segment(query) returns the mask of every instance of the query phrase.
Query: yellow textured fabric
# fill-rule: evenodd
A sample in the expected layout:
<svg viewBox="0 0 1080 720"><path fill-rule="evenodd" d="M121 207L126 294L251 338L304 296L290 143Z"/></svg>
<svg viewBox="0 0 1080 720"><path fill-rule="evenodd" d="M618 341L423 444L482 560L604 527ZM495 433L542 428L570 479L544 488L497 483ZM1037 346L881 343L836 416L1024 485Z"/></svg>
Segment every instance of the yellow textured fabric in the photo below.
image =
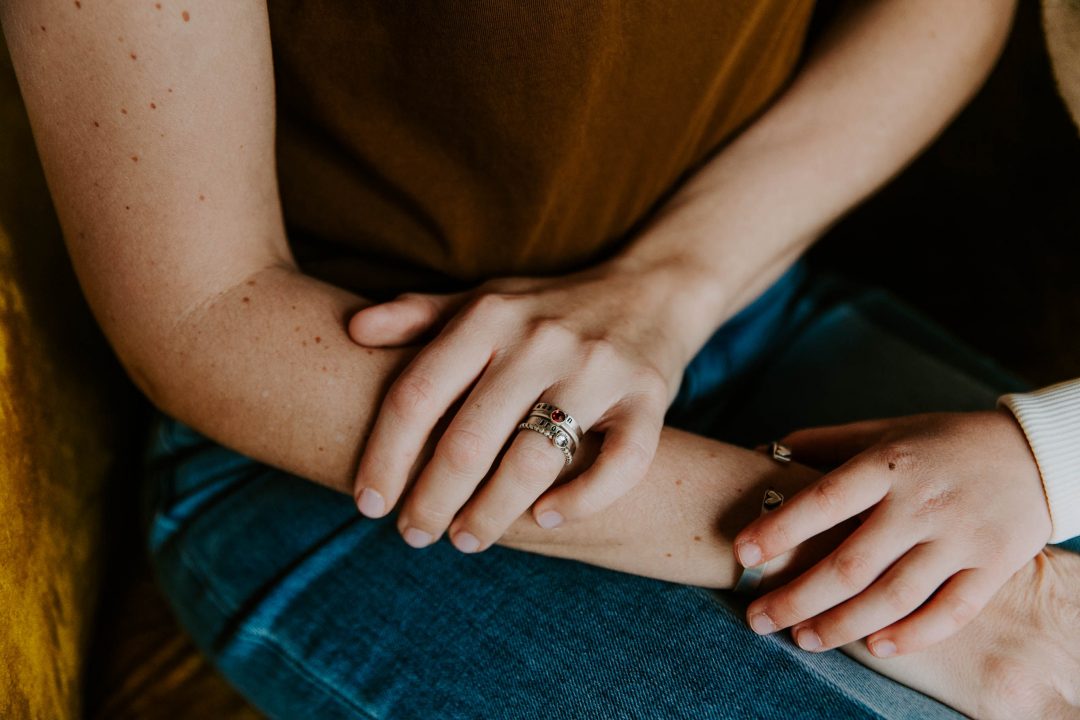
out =
<svg viewBox="0 0 1080 720"><path fill-rule="evenodd" d="M0 717L61 719L81 717L81 664L90 635L92 614L99 584L101 493L110 462L108 428L102 421L107 399L91 373L94 353L83 346L88 317L64 251L6 51L0 43L0 669Z"/></svg>

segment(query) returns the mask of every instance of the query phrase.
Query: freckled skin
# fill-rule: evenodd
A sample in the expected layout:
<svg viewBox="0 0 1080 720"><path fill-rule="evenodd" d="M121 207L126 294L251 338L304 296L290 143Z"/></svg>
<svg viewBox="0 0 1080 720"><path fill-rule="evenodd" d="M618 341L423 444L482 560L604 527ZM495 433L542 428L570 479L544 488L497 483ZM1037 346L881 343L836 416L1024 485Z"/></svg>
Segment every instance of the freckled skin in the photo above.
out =
<svg viewBox="0 0 1080 720"><path fill-rule="evenodd" d="M130 57L134 62L137 58L137 57L135 53L133 52L130 53Z"/></svg>
<svg viewBox="0 0 1080 720"><path fill-rule="evenodd" d="M133 162L138 163L139 159L137 155L132 155L131 158Z"/></svg>
<svg viewBox="0 0 1080 720"><path fill-rule="evenodd" d="M95 121L94 120L93 124L95 128L96 128L100 127L99 122Z"/></svg>
<svg viewBox="0 0 1080 720"><path fill-rule="evenodd" d="M184 22L189 22L190 18L190 13L186 10L182 12L182 18Z"/></svg>
<svg viewBox="0 0 1080 720"><path fill-rule="evenodd" d="M120 112L122 112L120 113L126 115L128 114L126 109L122 108Z"/></svg>
<svg viewBox="0 0 1080 720"><path fill-rule="evenodd" d="M156 109L156 107L157 107L155 103L151 102L149 105L150 109Z"/></svg>
<svg viewBox="0 0 1080 720"><path fill-rule="evenodd" d="M314 338L316 343L321 343L321 337L319 336L317 336Z"/></svg>
<svg viewBox="0 0 1080 720"><path fill-rule="evenodd" d="M75 0L74 4L77 9L81 9L82 6L80 1L79 0Z"/></svg>
<svg viewBox="0 0 1080 720"><path fill-rule="evenodd" d="M702 541L702 537L699 535L695 535L694 537L693 535L693 540L697 542L701 542Z"/></svg>
<svg viewBox="0 0 1080 720"><path fill-rule="evenodd" d="M244 303L248 303L250 302L250 298L245 296L245 297L241 298Z"/></svg>

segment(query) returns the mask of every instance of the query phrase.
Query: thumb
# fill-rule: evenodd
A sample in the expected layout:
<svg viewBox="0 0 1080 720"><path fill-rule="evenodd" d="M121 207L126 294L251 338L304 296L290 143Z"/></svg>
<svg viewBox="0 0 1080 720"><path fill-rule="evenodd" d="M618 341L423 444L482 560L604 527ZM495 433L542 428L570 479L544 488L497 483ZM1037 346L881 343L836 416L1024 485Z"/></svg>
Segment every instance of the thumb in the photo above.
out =
<svg viewBox="0 0 1080 720"><path fill-rule="evenodd" d="M860 421L846 424L808 428L795 431L778 441L791 449L792 459L820 470L831 469L839 466L881 440L897 423L896 419L889 418Z"/></svg>
<svg viewBox="0 0 1080 720"><path fill-rule="evenodd" d="M348 331L352 340L360 345L371 347L389 347L407 345L415 342L423 335L448 318L460 303L460 294L450 295L437 295L414 293L406 293L386 302L375 304L362 309L354 314L348 324Z"/></svg>

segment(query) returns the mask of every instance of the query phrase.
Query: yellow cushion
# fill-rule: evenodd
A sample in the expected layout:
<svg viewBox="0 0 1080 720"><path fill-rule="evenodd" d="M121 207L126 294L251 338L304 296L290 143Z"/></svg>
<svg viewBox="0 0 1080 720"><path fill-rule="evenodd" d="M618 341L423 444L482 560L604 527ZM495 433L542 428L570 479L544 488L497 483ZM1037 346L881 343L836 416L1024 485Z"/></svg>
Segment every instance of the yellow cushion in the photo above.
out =
<svg viewBox="0 0 1080 720"><path fill-rule="evenodd" d="M82 656L90 637L92 613L99 590L101 497L111 459L106 390L95 382L94 370L103 356L99 337L87 331L89 315L68 262L38 162L6 49L0 44L0 669L0 718L80 718Z"/></svg>

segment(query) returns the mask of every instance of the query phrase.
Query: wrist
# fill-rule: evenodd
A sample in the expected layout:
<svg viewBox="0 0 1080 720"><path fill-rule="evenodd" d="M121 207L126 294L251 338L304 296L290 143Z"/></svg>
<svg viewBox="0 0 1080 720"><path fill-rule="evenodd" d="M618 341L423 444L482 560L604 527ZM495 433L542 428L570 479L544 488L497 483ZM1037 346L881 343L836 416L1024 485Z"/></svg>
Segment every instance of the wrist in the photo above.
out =
<svg viewBox="0 0 1080 720"><path fill-rule="evenodd" d="M726 297L723 284L718 275L698 258L676 252L661 255L626 252L608 260L607 269L617 276L630 279L634 298L629 305L652 315L666 338L670 340L679 368L684 368L725 319Z"/></svg>

